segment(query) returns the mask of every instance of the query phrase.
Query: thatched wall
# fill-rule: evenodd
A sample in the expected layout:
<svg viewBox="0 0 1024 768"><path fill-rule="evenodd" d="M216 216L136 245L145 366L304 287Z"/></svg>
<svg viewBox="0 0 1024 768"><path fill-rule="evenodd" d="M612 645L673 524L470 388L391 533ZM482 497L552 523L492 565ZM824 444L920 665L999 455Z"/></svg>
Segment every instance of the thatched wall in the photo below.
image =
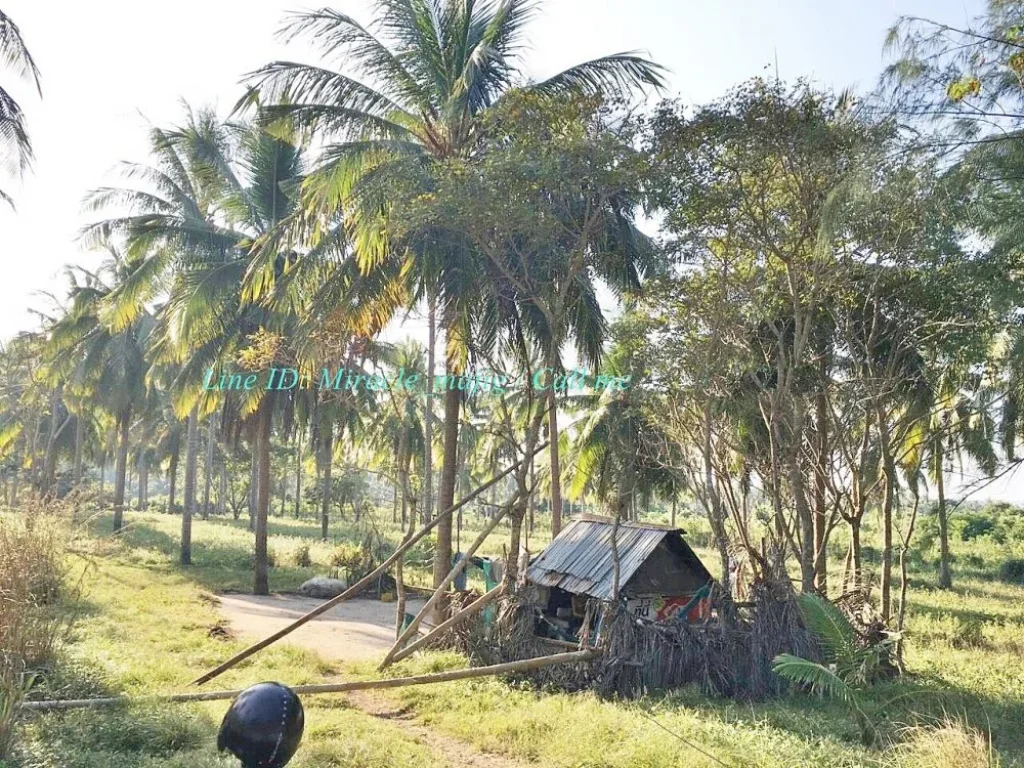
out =
<svg viewBox="0 0 1024 768"><path fill-rule="evenodd" d="M567 690L593 689L607 696L636 697L651 691L696 685L705 693L744 699L760 699L780 694L785 686L771 671L771 661L780 653L790 653L812 659L820 657L818 649L802 623L792 588L787 582L775 585L763 584L753 587L753 609L738 610L727 596L713 594L714 618L693 625L682 620L657 624L631 616L622 606L591 602L589 610L601 612L600 632L590 641L606 653L592 664L550 668L534 673L530 679L539 684L555 686ZM502 599L494 626L486 628L479 622L448 638L448 646L456 645L470 654L477 663L492 664L529 658L557 652L550 641L534 636L538 607L522 596Z"/></svg>

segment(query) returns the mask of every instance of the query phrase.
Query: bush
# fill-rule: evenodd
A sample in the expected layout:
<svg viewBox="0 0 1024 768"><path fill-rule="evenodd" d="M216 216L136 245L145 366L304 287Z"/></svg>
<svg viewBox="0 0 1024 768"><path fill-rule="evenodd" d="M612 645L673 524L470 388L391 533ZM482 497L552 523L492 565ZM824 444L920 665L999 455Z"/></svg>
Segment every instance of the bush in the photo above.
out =
<svg viewBox="0 0 1024 768"><path fill-rule="evenodd" d="M295 565L301 568L308 568L312 566L312 560L310 552L310 548L308 544L301 544L295 551L293 556Z"/></svg>
<svg viewBox="0 0 1024 768"><path fill-rule="evenodd" d="M960 620L956 631L952 639L952 647L959 649L981 649L989 647L989 643L984 634L984 625L980 620L974 619L968 620Z"/></svg>
<svg viewBox="0 0 1024 768"><path fill-rule="evenodd" d="M996 522L993 518L982 515L973 515L974 514L965 517L963 526L960 533L962 541L970 541L985 535L993 533L996 528Z"/></svg>
<svg viewBox="0 0 1024 768"><path fill-rule="evenodd" d="M364 558L363 548L358 545L343 543L336 546L332 551L329 558L329 564L333 567L340 569L347 572L350 571L358 570L362 563Z"/></svg>
<svg viewBox="0 0 1024 768"><path fill-rule="evenodd" d="M274 549L268 546L267 551L267 564L268 568L273 568L277 567L277 558ZM249 570L255 570L256 558L255 547L249 550L248 565Z"/></svg>
<svg viewBox="0 0 1024 768"><path fill-rule="evenodd" d="M1024 559L1018 558L1006 560L1001 566L999 572L999 579L1004 583L1024 585Z"/></svg>

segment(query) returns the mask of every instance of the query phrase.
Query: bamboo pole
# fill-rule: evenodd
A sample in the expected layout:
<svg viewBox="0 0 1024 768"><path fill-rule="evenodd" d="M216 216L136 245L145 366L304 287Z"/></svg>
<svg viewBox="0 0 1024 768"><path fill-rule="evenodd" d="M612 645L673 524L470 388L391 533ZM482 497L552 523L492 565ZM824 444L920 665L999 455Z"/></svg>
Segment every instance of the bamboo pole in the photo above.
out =
<svg viewBox="0 0 1024 768"><path fill-rule="evenodd" d="M433 609L445 594L447 589L462 572L468 567L471 557L506 515L518 498L518 491L509 504L505 504L478 536L459 562L452 568L427 602L420 610L410 624L401 634L391 648L379 666L378 671L382 670L391 664L395 659L397 653L418 629L423 620Z"/></svg>
<svg viewBox="0 0 1024 768"><path fill-rule="evenodd" d="M391 661L396 663L407 657L436 637L485 607L496 599L504 592L506 584L503 582L461 610L426 634L395 653Z"/></svg>
<svg viewBox="0 0 1024 768"><path fill-rule="evenodd" d="M389 568L410 548L420 541L444 518L471 501L517 469L528 457L516 462L452 506L440 513L425 525L410 539L403 544L383 563L340 595L327 601L287 626L243 650L220 665L192 681L192 685L201 685L216 677L266 647L274 643L335 606L357 595ZM547 446L546 442L535 449L534 454L542 450Z"/></svg>
<svg viewBox="0 0 1024 768"><path fill-rule="evenodd" d="M400 678L339 683L293 686L292 690L299 695L315 695L363 690L379 690L454 681L526 671L560 664L581 663L589 662L602 653L596 650L585 650L568 653L557 654L495 665ZM21 709L40 712L159 702L184 703L235 699L243 690L226 690L158 695L134 698L123 696L100 698L22 702Z"/></svg>

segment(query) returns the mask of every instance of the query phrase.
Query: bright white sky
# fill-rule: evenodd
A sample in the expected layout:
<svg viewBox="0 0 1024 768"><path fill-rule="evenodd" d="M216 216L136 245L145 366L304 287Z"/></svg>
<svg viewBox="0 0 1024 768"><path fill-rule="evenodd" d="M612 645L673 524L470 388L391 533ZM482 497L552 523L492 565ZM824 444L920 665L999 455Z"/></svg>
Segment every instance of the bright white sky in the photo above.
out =
<svg viewBox="0 0 1024 768"><path fill-rule="evenodd" d="M96 257L81 252L74 238L87 219L79 210L85 191L111 180L110 171L119 160L146 160L146 124L171 125L181 116L180 101L229 109L240 95L240 76L278 57L312 60L302 47L281 45L272 37L287 11L318 5L277 0L176 0L172 3L108 0L45 2L38 0L0 0L3 10L18 23L42 72L43 100L2 72L4 86L14 89L27 111L37 159L34 171L21 185L3 179L0 187L16 193L17 213L0 208L0 251L5 265L0 283L0 339L35 325L28 307L46 309L49 303L37 291L64 292L61 266L72 261L95 266ZM886 31L900 15L920 15L959 26L980 12L983 0L546 0L532 28L528 74L541 79L577 62L608 53L639 49L670 69L670 94L693 103L708 101L751 76L778 73L785 80L807 77L826 87L870 89L884 65L882 45ZM979 496L1024 500L1024 481L1002 481ZM368 21L372 0L334 0L333 6Z"/></svg>

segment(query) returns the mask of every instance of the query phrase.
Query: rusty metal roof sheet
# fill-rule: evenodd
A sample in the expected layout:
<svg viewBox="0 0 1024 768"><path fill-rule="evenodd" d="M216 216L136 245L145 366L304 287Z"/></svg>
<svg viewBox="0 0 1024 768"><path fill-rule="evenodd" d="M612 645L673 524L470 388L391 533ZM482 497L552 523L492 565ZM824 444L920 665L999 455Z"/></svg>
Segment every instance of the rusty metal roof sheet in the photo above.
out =
<svg viewBox="0 0 1024 768"><path fill-rule="evenodd" d="M612 519L584 516L570 522L527 569L527 579L533 583L548 587L557 587L576 594L585 594L601 600L611 600L613 590ZM617 543L620 563L619 584L623 588L667 535L682 535L681 529L622 522L618 528Z"/></svg>

